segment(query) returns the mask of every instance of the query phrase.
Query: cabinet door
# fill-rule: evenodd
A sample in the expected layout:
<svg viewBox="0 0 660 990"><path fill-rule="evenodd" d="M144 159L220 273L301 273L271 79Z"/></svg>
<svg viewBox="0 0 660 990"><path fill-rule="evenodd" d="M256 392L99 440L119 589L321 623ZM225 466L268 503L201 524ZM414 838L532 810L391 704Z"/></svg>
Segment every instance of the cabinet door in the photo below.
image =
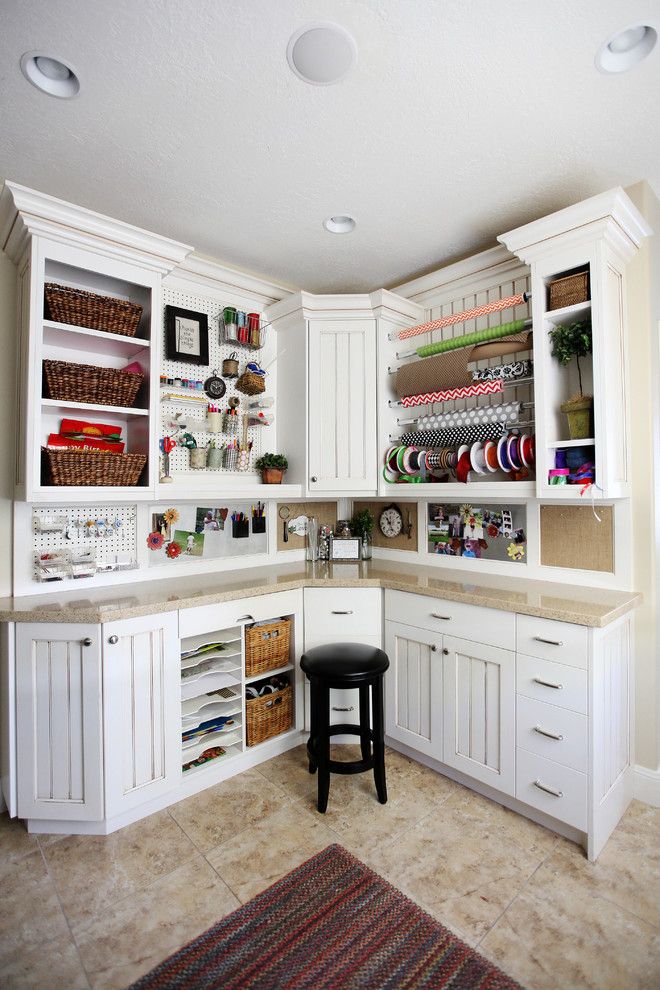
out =
<svg viewBox="0 0 660 990"><path fill-rule="evenodd" d="M385 648L390 660L390 667L385 676L386 694L386 734L420 752L437 759L442 760L442 697L443 691L441 637L434 633L421 630L400 623L385 622Z"/></svg>
<svg viewBox="0 0 660 990"><path fill-rule="evenodd" d="M17 624L16 637L17 746L18 814L23 819L98 821L103 818L102 705L100 627L74 624Z"/></svg>
<svg viewBox="0 0 660 990"><path fill-rule="evenodd" d="M105 714L106 794L107 817L112 817L170 791L177 786L181 771L180 655L176 611L103 624L103 651Z"/></svg>
<svg viewBox="0 0 660 990"><path fill-rule="evenodd" d="M375 319L349 320L309 321L308 414L308 492L313 493L328 493L377 491L376 434L376 356Z"/></svg>
<svg viewBox="0 0 660 990"><path fill-rule="evenodd" d="M479 644L446 635L443 639L444 657L444 763L507 794L515 794L515 656L513 652Z"/></svg>

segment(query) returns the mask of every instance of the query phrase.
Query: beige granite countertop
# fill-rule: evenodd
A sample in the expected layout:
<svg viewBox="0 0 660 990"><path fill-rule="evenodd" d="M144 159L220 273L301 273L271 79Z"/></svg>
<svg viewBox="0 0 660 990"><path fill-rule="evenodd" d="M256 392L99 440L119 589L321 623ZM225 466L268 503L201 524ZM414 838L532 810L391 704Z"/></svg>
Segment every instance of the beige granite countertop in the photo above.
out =
<svg viewBox="0 0 660 990"><path fill-rule="evenodd" d="M418 567L387 561L372 561L352 564L316 564L292 563L201 575L178 575L176 579L160 579L127 585L119 591L116 587L94 590L83 596L76 592L0 599L0 621L25 621L97 623L228 601L306 587L377 587L410 592L438 598L593 627L603 627L640 604L643 597L637 593L495 576L449 575L435 567Z"/></svg>

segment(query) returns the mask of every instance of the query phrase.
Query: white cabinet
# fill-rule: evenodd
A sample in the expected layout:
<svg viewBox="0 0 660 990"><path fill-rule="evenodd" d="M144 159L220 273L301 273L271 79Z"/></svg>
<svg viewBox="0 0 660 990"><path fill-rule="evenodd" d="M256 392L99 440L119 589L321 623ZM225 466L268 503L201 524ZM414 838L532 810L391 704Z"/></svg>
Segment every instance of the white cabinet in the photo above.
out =
<svg viewBox="0 0 660 990"><path fill-rule="evenodd" d="M441 761L443 748L442 727L443 718L442 637L437 634L412 627L399 622L387 621L385 625L385 648L390 660L390 667L385 677L386 697L386 732L389 737L410 746L417 751Z"/></svg>
<svg viewBox="0 0 660 990"><path fill-rule="evenodd" d="M515 790L515 654L510 651L475 643L445 635L443 642L444 694L444 763L507 794L513 795Z"/></svg>
<svg viewBox="0 0 660 990"><path fill-rule="evenodd" d="M18 625L16 629L16 705L18 816L25 819L49 819L67 821L98 821L104 817L103 784L101 654L100 627L74 624L39 623Z"/></svg>
<svg viewBox="0 0 660 990"><path fill-rule="evenodd" d="M180 679L177 620L176 611L104 624L102 628L103 647L104 727L106 816L112 817L175 789L180 777L181 756L179 683Z"/></svg>

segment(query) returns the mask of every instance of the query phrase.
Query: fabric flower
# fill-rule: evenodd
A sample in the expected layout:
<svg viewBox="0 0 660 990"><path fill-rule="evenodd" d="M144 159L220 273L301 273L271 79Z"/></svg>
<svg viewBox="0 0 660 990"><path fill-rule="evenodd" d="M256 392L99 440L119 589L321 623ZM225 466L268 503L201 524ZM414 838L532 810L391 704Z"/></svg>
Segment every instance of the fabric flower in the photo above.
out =
<svg viewBox="0 0 660 990"><path fill-rule="evenodd" d="M507 553L512 561L517 561L522 560L525 554L525 546L518 544L512 542L508 545L507 549Z"/></svg>
<svg viewBox="0 0 660 990"><path fill-rule="evenodd" d="M169 508L163 513L163 517L166 523L169 525L178 521L179 519L179 512L174 508Z"/></svg>
<svg viewBox="0 0 660 990"><path fill-rule="evenodd" d="M170 559L174 559L178 557L181 553L181 548L179 544L175 542L170 542L166 548L166 554Z"/></svg>
<svg viewBox="0 0 660 990"><path fill-rule="evenodd" d="M153 531L148 535L147 540L147 544L150 550L154 551L160 549L163 545L164 539L161 533L157 531Z"/></svg>

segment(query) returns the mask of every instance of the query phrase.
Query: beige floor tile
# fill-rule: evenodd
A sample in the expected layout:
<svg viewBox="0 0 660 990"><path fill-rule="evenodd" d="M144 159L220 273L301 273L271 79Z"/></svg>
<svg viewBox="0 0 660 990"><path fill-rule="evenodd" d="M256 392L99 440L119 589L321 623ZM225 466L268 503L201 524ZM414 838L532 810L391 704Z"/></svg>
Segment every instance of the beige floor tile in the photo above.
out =
<svg viewBox="0 0 660 990"><path fill-rule="evenodd" d="M267 761L257 768L261 776L284 792L290 800L308 800L315 791L316 787L316 777L308 773L308 763L306 751L304 746L299 746Z"/></svg>
<svg viewBox="0 0 660 990"><path fill-rule="evenodd" d="M657 933L634 916L607 901L559 891L555 899L541 900L526 889L517 898L479 945L479 951L493 961L530 990L646 990L657 987L660 970L660 945Z"/></svg>
<svg viewBox="0 0 660 990"><path fill-rule="evenodd" d="M478 824L491 829L504 836L514 844L536 856L544 858L551 853L562 840L557 834L521 815L465 787L461 787L450 795L444 804L442 814L458 814L464 822Z"/></svg>
<svg viewBox="0 0 660 990"><path fill-rule="evenodd" d="M28 833L23 823L17 819L11 819L7 813L2 813L0 817L0 877L17 862L25 856L38 850L38 845L36 837Z"/></svg>
<svg viewBox="0 0 660 990"><path fill-rule="evenodd" d="M5 871L2 881L2 908L0 912L0 965L10 962L20 952L69 934L69 930L57 897L56 891L42 858L41 852L37 851L22 858Z"/></svg>
<svg viewBox="0 0 660 990"><path fill-rule="evenodd" d="M206 852L248 827L267 817L287 803L288 799L281 789L268 781L257 770L249 770L174 805L170 810L171 816L175 819L201 852Z"/></svg>
<svg viewBox="0 0 660 990"><path fill-rule="evenodd" d="M80 955L93 987L102 990L122 989L239 906L239 902L201 855L195 857L167 876L158 880L149 887L113 905L77 936Z"/></svg>
<svg viewBox="0 0 660 990"><path fill-rule="evenodd" d="M67 932L64 936L59 937L45 945L41 943L31 949L18 951L0 967L0 986L9 990L88 990L90 986L71 935Z"/></svg>
<svg viewBox="0 0 660 990"><path fill-rule="evenodd" d="M196 853L192 842L164 810L107 836L70 836L58 842L44 846L43 850L50 872L56 884L67 917L73 928L87 923L110 904L146 886L159 877L171 872Z"/></svg>
<svg viewBox="0 0 660 990"><path fill-rule="evenodd" d="M321 820L322 816L312 814L296 804L288 804L263 821L246 829L209 852L206 857L219 875L243 903L247 901L321 850L337 841L337 836Z"/></svg>

